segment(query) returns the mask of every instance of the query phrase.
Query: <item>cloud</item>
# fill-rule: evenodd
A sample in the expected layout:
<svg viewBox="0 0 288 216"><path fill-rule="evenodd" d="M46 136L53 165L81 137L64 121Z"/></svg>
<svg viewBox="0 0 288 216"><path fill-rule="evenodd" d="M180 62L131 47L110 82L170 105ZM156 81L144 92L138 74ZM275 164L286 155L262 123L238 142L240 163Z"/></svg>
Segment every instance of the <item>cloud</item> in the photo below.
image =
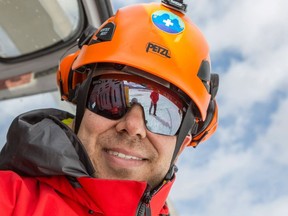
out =
<svg viewBox="0 0 288 216"><path fill-rule="evenodd" d="M236 48L241 50L248 54L255 51L270 48L278 44L282 44L282 41L287 39L283 33L287 32L288 30L282 27L287 26L286 22L288 15L284 9L288 7L288 2L284 0L256 0L252 2L247 0L235 1L231 2L226 0L218 1L205 0L200 2L191 0L191 4L189 1L188 14L201 28L207 37L213 50L221 50L229 48ZM283 40L275 41L275 37Z"/></svg>
<svg viewBox="0 0 288 216"><path fill-rule="evenodd" d="M238 112L251 107L254 103L269 100L275 91L283 91L288 79L288 75L286 72L288 69L288 62L285 60L288 52L288 30L286 22L288 15L285 10L288 6L288 2L283 0L275 0L277 1L266 0L262 1L258 0L252 2L247 0L237 1L219 1L215 2L206 0L199 2L192 1L189 5L190 10L189 15L199 23L210 45L212 54L212 67L215 61L217 65L217 59L225 57L227 52L237 53L238 59L232 58L229 63L230 67L225 71L216 71L221 73L221 83L219 95L219 99L225 104L224 111L225 115L229 115L234 112Z"/></svg>
<svg viewBox="0 0 288 216"><path fill-rule="evenodd" d="M244 138L237 142L235 141L227 142L208 152L205 145L213 145L213 143L204 143L195 149L190 149L180 158L180 162L178 177L172 192L171 198L176 205L176 209L181 209L184 215L199 215L204 216L219 215L231 215L236 216L240 215L259 216L273 215L282 216L287 215L288 209L287 205L288 195L288 187L286 182L288 177L288 160L287 156L288 148L285 141L287 138L287 127L288 115L286 114L288 109L288 100L287 98L279 104L277 109L271 116L271 122L267 127L266 131L258 135L253 143L246 143ZM249 144L248 149L242 146ZM230 130L223 126L222 130Z"/></svg>
<svg viewBox="0 0 288 216"><path fill-rule="evenodd" d="M287 129L288 121L288 117L287 113L288 107L288 100L286 97L279 105L277 111L271 115L271 123L264 134L259 134L258 138L255 143L255 148L256 146L258 154L260 153L263 158L268 161L276 163L283 166L288 166L288 156L287 158L288 147L287 143L288 137ZM288 167L287 170L288 172Z"/></svg>

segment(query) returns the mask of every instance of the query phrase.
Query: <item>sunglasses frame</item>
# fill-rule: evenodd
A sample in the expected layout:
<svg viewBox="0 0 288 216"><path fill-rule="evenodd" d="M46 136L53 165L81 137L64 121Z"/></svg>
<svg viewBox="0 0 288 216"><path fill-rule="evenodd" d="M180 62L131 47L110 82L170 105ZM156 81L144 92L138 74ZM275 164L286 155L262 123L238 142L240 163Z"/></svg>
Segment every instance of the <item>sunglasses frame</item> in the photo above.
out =
<svg viewBox="0 0 288 216"><path fill-rule="evenodd" d="M167 136L174 136L178 134L184 118L188 106L185 101L182 100L176 93L164 86L163 86L156 82L154 82L145 78L140 77L136 77L130 74L124 73L104 73L106 74L97 75L92 78L87 97L86 108L96 114L111 120L118 120L125 116L128 111L133 107L133 105L127 104L126 110L119 115L119 117L114 117L110 114L100 113L102 112L97 112L91 108L89 104L92 91L94 87L93 82L96 82L100 80L115 80L131 82L144 86L147 86L147 89L152 90L150 91L157 89L161 95L167 99L177 107L181 110L182 114L180 121L181 121L175 133L169 134L151 130L146 123L147 121L147 117L145 114L144 107L139 103L141 106L144 118L144 120L147 130L153 133L162 135Z"/></svg>

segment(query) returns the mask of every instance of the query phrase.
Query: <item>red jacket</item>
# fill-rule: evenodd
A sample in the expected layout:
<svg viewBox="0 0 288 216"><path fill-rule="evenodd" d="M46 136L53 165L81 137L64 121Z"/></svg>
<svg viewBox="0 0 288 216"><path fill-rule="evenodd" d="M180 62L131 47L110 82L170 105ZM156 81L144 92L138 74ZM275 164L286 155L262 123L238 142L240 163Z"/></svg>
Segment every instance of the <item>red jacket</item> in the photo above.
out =
<svg viewBox="0 0 288 216"><path fill-rule="evenodd" d="M156 104L158 102L159 98L159 93L155 91L153 91L152 93L151 91L150 97L153 104Z"/></svg>
<svg viewBox="0 0 288 216"><path fill-rule="evenodd" d="M1 216L11 215L20 216L53 216L59 215L72 216L76 215L115 216L123 216L136 215L136 213L146 188L146 183L142 182L128 181L124 181L104 180L86 177L77 178L77 184L73 185L65 176L47 177L40 177L36 178L28 177L22 177L11 171L0 171L0 185L1 197L0 206ZM153 198L150 204L152 211L152 215L168 215L168 210L165 204L165 200L170 189L171 184L166 184Z"/></svg>
<svg viewBox="0 0 288 216"><path fill-rule="evenodd" d="M57 110L46 110L34 111L20 116L14 120L9 130L7 137L7 142L0 154L0 192L1 196L0 203L0 208L1 216L11 215L22 216L34 215L35 216L52 216L61 215L70 216L77 215L118 216L147 215L151 210L152 216L169 215L168 207L164 204L174 180L169 181L155 191L150 191L146 182L142 182L122 180L109 180L92 178L91 174L94 170L84 148L74 133L65 125L60 122L71 115ZM14 135L17 130L17 136Z"/></svg>

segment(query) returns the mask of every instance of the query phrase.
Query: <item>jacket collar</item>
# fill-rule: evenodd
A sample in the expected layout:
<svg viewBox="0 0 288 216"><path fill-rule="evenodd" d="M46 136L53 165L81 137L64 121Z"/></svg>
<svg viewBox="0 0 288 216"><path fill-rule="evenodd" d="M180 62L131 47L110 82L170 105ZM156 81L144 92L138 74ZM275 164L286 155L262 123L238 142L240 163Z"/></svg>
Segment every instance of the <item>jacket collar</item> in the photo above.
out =
<svg viewBox="0 0 288 216"><path fill-rule="evenodd" d="M75 186L75 182L73 183L63 176L49 178L45 177L39 177L38 180L47 184L54 188L57 191L84 206L96 212L104 215L115 216L138 215L137 212L143 200L144 196L147 191L147 183L143 182L124 180L115 180L99 179L88 177L80 177L76 179L78 186ZM152 215L157 215L167 213L169 212L165 205L166 200L175 178L173 180L165 183L151 198L151 199L147 205L151 210Z"/></svg>

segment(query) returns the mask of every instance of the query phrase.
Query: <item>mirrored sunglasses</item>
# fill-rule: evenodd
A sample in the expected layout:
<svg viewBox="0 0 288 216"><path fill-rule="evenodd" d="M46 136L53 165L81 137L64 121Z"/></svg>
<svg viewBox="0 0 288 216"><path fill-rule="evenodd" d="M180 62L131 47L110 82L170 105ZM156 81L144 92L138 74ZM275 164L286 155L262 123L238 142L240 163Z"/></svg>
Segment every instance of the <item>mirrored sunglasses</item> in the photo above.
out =
<svg viewBox="0 0 288 216"><path fill-rule="evenodd" d="M178 96L175 92L159 84L149 80L127 75L105 75L93 78L88 95L86 107L91 111L99 115L112 120L118 120L124 116L128 112L130 108L137 104L143 108L144 116L144 121L148 130L154 133L165 135L176 135L181 125L186 108L187 108L185 104Z"/></svg>

